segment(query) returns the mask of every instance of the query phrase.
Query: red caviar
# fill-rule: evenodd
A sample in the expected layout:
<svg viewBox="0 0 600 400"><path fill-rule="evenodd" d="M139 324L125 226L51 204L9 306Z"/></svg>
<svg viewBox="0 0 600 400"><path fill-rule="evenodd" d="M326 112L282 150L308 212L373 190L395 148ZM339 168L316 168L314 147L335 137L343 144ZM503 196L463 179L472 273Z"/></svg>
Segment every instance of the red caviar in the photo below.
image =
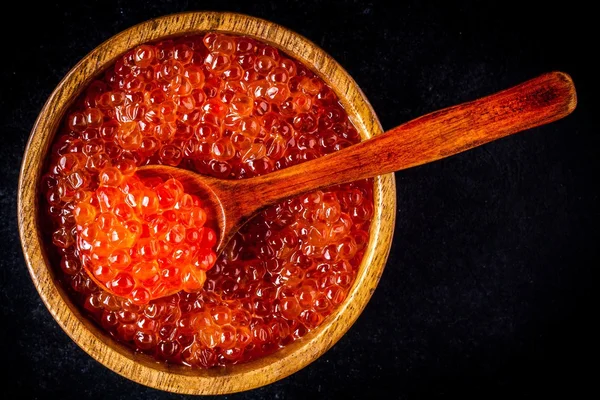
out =
<svg viewBox="0 0 600 400"><path fill-rule="evenodd" d="M125 177L116 167L106 167L99 174L99 187L93 192L84 194L85 198L77 203L73 212L76 224L76 246L82 266L95 282L113 294L130 299L136 304L147 304L150 300L183 290L193 292L201 289L206 279L206 271L214 265L217 259L214 249L217 238L214 230L205 225L207 214L198 196L185 193L182 185L177 179L170 179L164 182L159 178L141 180L134 176Z"/></svg>
<svg viewBox="0 0 600 400"><path fill-rule="evenodd" d="M290 199L265 210L238 232L207 274L202 290L191 293L184 291L143 304L143 294L137 300L116 295L99 287L82 268L85 250L77 244L84 233L85 205L90 195L108 188L123 192L136 167L149 164L173 165L220 178L242 179L282 169L347 147L361 140L334 92L308 68L272 47L249 38L210 33L139 46L118 59L101 77L92 82L70 109L54 143L42 187L45 210L51 222L49 233L64 283L74 291L75 299L106 332L133 348L168 362L203 367L240 363L266 355L290 343L314 329L343 302L351 288L366 247L373 208L372 182L367 180L334 187ZM132 265L124 253L108 254L108 263L95 263L99 275L109 274L112 289L133 291L144 278L134 278L134 274L111 276L110 266ZM211 240L190 224L184 231L171 228L175 242ZM114 202L113 194L100 197L119 219L131 211ZM108 222L96 215L94 223L103 233ZM175 279L176 272L166 268L162 279ZM156 232L164 232L154 220Z"/></svg>

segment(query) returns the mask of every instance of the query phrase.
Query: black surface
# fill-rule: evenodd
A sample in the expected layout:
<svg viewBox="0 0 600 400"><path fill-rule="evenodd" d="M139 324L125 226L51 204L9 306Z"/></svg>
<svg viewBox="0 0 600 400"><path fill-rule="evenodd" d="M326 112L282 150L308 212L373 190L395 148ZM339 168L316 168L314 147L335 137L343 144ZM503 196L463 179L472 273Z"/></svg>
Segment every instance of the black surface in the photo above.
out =
<svg viewBox="0 0 600 400"><path fill-rule="evenodd" d="M66 336L43 306L26 271L17 234L15 201L18 172L24 146L37 113L59 80L84 55L111 35L146 19L183 10L220 9L243 12L280 23L314 40L349 70L369 98L386 129L430 111L485 95L554 69L571 73L579 91L579 108L565 120L442 161L397 174L398 219L392 252L377 292L356 324L333 349L307 368L271 386L229 398L238 399L282 398L364 398L378 391L387 398L517 395L576 394L593 387L592 372L597 297L592 272L598 264L598 197L599 137L591 111L599 106L592 89L592 58L597 49L590 10L568 1L558 8L548 3L531 11L505 2L455 3L438 8L413 1L391 8L383 2L329 2L298 0L285 2L165 1L126 2L102 0L38 5L31 1L11 3L17 10L4 13L0 89L0 167L3 177L0 189L0 236L3 249L0 259L0 294L1 398L102 398L161 399L178 397L129 382L92 360ZM19 35L26 30L35 37L30 42Z"/></svg>

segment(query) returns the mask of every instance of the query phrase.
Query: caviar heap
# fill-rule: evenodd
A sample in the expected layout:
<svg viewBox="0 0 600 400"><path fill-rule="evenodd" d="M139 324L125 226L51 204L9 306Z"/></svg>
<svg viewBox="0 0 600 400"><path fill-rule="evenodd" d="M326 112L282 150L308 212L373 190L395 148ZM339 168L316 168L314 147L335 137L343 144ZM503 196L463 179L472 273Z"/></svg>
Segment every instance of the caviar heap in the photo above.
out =
<svg viewBox="0 0 600 400"><path fill-rule="evenodd" d="M106 167L99 174L100 187L78 202L74 210L76 226L76 248L83 268L99 285L114 294L131 299L133 303L143 305L154 299L183 290L193 292L201 289L206 279L206 271L215 264L216 255L213 249L216 244L216 232L205 225L207 214L197 196L184 193L183 185L173 178L164 182L159 177L141 180L134 176L125 178L116 167Z"/></svg>
<svg viewBox="0 0 600 400"><path fill-rule="evenodd" d="M120 297L120 293L150 284L133 272L137 262L121 253L107 255L107 263L87 258L85 247L86 224L92 224L105 240L111 240L110 222L96 216L91 223L90 195L111 202L123 194L136 167L149 164L166 164L225 179L242 179L267 173L325 155L361 140L333 91L309 69L274 48L249 38L211 33L139 46L118 59L100 78L92 82L68 112L56 138L42 183L43 205L50 220L47 228L64 284L71 288L74 298L102 328L118 340L166 362L205 368L248 361L272 352L296 340L319 325L345 299L355 279L366 246L373 209L372 181L365 180L338 186L293 198L267 209L241 229L206 274L203 289L184 291L146 302L145 295ZM143 248L158 232L142 229L134 246L144 262L153 263L162 258L180 257L174 242L169 250ZM211 248L211 235L201 236L200 211L193 221L168 225L176 242L182 237L177 227L183 225L193 238L202 242L201 249ZM169 219L170 204L157 205L156 212L137 208L132 215L147 217L163 234L162 218ZM149 199L160 185L177 185L173 182L141 183ZM132 268L130 277L122 283L113 271L126 264ZM110 282L111 292L100 287L84 270L90 266L98 281ZM108 181L121 174L124 179L105 196ZM173 276L162 269L159 281L167 281ZM203 249L202 260L211 259ZM157 259L145 256L157 252ZM120 219L115 208L111 214Z"/></svg>

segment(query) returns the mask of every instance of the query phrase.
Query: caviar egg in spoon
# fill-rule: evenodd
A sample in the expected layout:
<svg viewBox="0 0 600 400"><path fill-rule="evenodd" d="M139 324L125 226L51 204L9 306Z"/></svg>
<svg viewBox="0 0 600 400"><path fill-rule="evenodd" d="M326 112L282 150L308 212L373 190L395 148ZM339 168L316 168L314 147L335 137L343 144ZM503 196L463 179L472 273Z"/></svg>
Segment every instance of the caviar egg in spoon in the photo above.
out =
<svg viewBox="0 0 600 400"><path fill-rule="evenodd" d="M88 275L99 285L115 295L131 299L135 304L146 304L151 300L173 294L181 290L192 292L201 289L206 279L206 271L215 264L217 257L214 251L217 237L214 230L206 226L208 210L197 195L185 193L182 183L175 179L163 180L157 177L140 179L134 175L128 176L122 174L117 168L107 167L99 174L100 186L77 203L74 211L77 233L77 246L82 266Z"/></svg>

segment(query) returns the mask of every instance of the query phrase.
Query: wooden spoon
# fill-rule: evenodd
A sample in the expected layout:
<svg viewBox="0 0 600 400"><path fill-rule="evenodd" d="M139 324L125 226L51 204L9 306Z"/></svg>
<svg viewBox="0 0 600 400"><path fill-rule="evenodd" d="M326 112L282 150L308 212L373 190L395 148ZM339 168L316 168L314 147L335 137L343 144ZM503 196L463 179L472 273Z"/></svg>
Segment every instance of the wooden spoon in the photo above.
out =
<svg viewBox="0 0 600 400"><path fill-rule="evenodd" d="M561 72L551 72L496 94L431 113L401 125L375 137L326 156L265 175L243 180L224 180L201 175L187 170L161 165L150 165L139 168L139 176L159 176L165 179L173 177L181 181L188 192L197 193L208 201L216 216L219 233L216 252L220 253L235 233L263 208L308 191L397 171L441 159L520 131L552 122L570 114L576 107L576 92L570 76Z"/></svg>

